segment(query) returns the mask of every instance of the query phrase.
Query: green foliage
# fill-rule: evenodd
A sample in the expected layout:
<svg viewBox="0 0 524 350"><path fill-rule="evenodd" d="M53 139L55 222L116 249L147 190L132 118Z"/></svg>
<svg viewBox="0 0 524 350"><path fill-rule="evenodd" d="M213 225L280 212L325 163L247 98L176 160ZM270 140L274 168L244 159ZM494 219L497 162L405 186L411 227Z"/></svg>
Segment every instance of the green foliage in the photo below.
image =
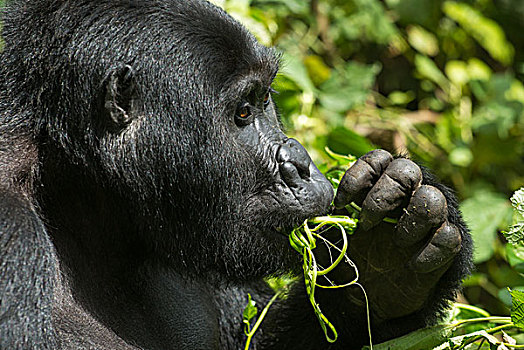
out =
<svg viewBox="0 0 524 350"><path fill-rule="evenodd" d="M443 9L444 13L463 27L473 38L477 40L482 47L489 52L491 56L500 62L506 65L510 64L513 60L514 48L506 39L505 35L501 27L494 21L485 17L477 10L465 3L448 1L443 4Z"/></svg>
<svg viewBox="0 0 524 350"><path fill-rule="evenodd" d="M453 308L446 321L438 325L420 329L401 337L393 339L384 343L373 345L373 349L380 350L424 350L428 349L439 350L484 349L504 349L515 348L522 349L524 345L516 345L516 340L512 337L522 326L524 292L511 291L514 305L511 317L491 316L484 310L473 306L455 303ZM371 348L366 346L362 350L368 350Z"/></svg>
<svg viewBox="0 0 524 350"><path fill-rule="evenodd" d="M278 297L281 297L284 292L285 292L285 288L276 292L275 294L265 306L260 314L256 320L253 326L251 326L252 321L254 320L258 313L258 309L256 306L256 302L252 300L251 296L252 295L248 294L248 302L243 311L243 316L244 332L247 337L245 345L244 350L248 350L250 346L253 337L260 326L266 315L269 309Z"/></svg>
<svg viewBox="0 0 524 350"><path fill-rule="evenodd" d="M463 216L471 231L474 242L475 251L474 258L475 263L481 263L491 259L495 251L495 247L494 243L497 238L497 229L505 227L504 224L511 212L507 199L499 194L487 191L477 191L474 196L467 199L461 203L461 209Z"/></svg>
<svg viewBox="0 0 524 350"><path fill-rule="evenodd" d="M521 329L524 330L524 292L516 290L510 291L512 299L511 319L514 324Z"/></svg>
<svg viewBox="0 0 524 350"><path fill-rule="evenodd" d="M518 252L522 252L524 249L524 186L517 191L513 195L510 199L514 210L514 218L513 223L509 230L503 234L507 240Z"/></svg>
<svg viewBox="0 0 524 350"><path fill-rule="evenodd" d="M358 282L358 270L356 266L347 255L348 241L347 235L352 234L356 228L357 224L357 220L346 216L327 216L313 218L305 221L304 224L294 229L289 236L290 244L303 258L303 263L304 279L307 293L311 304L326 338L327 342L334 342L338 339L338 334L334 326L323 313L315 298L315 292L316 288L323 288L330 289L347 287L352 285L356 285L362 288ZM341 263L345 263L355 270L355 278L343 284L334 283L328 276L329 272L335 269ZM314 251L317 247L317 240L322 241L329 249L333 249L338 256L325 268L321 268L315 255ZM334 243L324 237L323 233L330 229L338 229L341 235L341 241L344 243L341 249ZM325 279L325 284L320 282L321 277Z"/></svg>
<svg viewBox="0 0 524 350"><path fill-rule="evenodd" d="M248 294L248 302L245 307L243 313L243 323L245 324L246 328L246 333L249 333L250 325L251 320L255 318L258 313L258 310L256 306L256 302L252 300L251 296L252 295Z"/></svg>

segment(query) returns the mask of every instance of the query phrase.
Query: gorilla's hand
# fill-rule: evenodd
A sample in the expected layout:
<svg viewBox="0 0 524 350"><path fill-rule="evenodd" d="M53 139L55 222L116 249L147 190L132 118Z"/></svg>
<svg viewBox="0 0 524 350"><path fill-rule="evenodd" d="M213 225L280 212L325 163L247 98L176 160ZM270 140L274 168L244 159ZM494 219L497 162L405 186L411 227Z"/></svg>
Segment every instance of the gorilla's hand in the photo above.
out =
<svg viewBox="0 0 524 350"><path fill-rule="evenodd" d="M370 306L375 317L384 320L405 316L422 308L430 296L439 279L450 266L453 258L461 248L461 235L459 229L448 221L448 206L445 196L437 188L423 184L423 174L418 165L407 159L401 158L395 159L385 150L375 150L361 157L345 174L340 183L334 205L339 209L353 202L362 207L358 229L351 238L349 251L349 255L359 269L362 283L368 294ZM385 221L386 217L399 218L397 225Z"/></svg>

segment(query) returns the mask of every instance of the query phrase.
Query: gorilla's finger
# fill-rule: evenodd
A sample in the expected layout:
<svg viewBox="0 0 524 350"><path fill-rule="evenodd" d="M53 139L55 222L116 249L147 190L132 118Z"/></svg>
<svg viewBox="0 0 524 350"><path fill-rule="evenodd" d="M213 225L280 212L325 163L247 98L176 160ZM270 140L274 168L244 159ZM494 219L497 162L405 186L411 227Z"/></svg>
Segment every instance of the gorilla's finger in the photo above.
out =
<svg viewBox="0 0 524 350"><path fill-rule="evenodd" d="M427 246L414 259L411 266L417 272L426 273L431 272L439 268L446 266L456 255L460 251L462 240L459 229L454 225L446 221L441 226L437 231Z"/></svg>
<svg viewBox="0 0 524 350"><path fill-rule="evenodd" d="M358 204L362 203L367 193L378 179L393 159L390 153L384 150L378 149L369 152L357 160L357 161L344 175L339 185L334 202L336 208L341 208L353 201Z"/></svg>
<svg viewBox="0 0 524 350"><path fill-rule="evenodd" d="M398 223L396 230L396 237L395 241L399 246L404 247L409 246L424 239L430 231L440 226L446 220L448 212L447 202L445 197L440 190L432 186L427 185L423 185L416 190Z"/></svg>
<svg viewBox="0 0 524 350"><path fill-rule="evenodd" d="M408 159L400 158L392 161L387 168L384 173L369 192L364 200L362 207L362 211L359 218L361 227L365 230L368 230L377 224L392 211L399 208L420 184L422 180L422 173L418 165Z"/></svg>

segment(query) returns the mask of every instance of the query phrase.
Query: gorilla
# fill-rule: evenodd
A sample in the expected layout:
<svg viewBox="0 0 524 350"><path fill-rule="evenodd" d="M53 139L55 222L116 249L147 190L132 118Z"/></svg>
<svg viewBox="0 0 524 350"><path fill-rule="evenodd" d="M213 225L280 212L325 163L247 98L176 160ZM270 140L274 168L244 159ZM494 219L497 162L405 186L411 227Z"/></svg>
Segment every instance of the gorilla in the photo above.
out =
<svg viewBox="0 0 524 350"><path fill-rule="evenodd" d="M298 141L284 136L270 86L278 71L279 57L275 50L260 45L246 29L219 8L203 0L8 0L3 13L5 46L0 58L0 349L241 349L246 341L241 317L249 294L262 306L273 296L263 277L300 272L301 257L292 250L285 232L310 217L332 213L352 202L362 206L360 226L350 240L350 255L361 271L360 279L368 294L374 343L383 341L435 322L441 316L471 268L471 241L451 191L412 161L378 149L362 157L346 172L336 195ZM302 281L291 285L288 296L273 304L252 343L252 349L358 349L368 343L366 308L359 288L317 291L316 300L339 332L339 340L328 344L312 310ZM397 225L382 221L385 216L399 218Z"/></svg>

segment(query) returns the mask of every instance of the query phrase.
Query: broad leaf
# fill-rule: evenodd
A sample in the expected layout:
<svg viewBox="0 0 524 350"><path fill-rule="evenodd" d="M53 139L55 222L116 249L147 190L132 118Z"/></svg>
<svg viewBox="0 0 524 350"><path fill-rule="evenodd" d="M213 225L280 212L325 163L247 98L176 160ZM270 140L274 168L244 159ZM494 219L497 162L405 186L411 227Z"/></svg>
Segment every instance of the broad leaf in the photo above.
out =
<svg viewBox="0 0 524 350"><path fill-rule="evenodd" d="M257 314L258 310L256 306L256 302L252 299L250 294L248 292L248 302L243 312L243 320L244 322L248 322L252 320Z"/></svg>
<svg viewBox="0 0 524 350"><path fill-rule="evenodd" d="M524 292L516 290L512 290L510 291L512 298L511 319L514 324L519 328L524 330Z"/></svg>
<svg viewBox="0 0 524 350"><path fill-rule="evenodd" d="M494 242L496 238L497 230L506 219L511 209L506 198L498 194L487 191L479 191L472 197L464 201L461 205L461 210L465 220L469 227L473 238L475 248L474 263L481 263L490 259L494 252Z"/></svg>

